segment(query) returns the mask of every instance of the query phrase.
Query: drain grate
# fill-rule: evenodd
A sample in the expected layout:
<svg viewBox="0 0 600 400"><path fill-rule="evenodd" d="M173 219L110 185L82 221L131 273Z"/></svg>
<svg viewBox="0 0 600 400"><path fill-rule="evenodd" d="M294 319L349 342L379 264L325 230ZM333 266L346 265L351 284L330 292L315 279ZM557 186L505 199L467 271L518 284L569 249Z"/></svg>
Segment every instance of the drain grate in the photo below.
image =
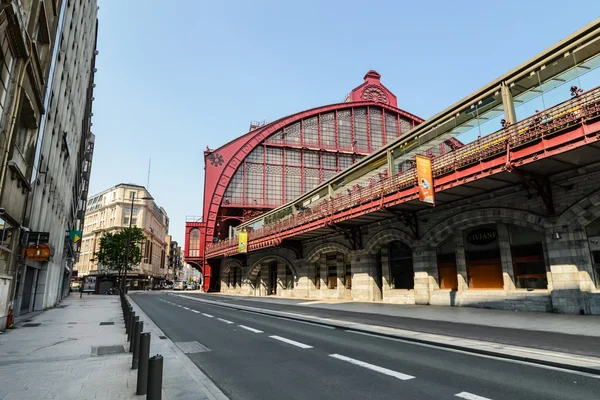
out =
<svg viewBox="0 0 600 400"><path fill-rule="evenodd" d="M163 340L167 339L167 337L163 335L161 335L160 334L159 339Z"/></svg>
<svg viewBox="0 0 600 400"><path fill-rule="evenodd" d="M108 346L104 346L92 347L92 355L101 356L105 355L116 354L125 353L125 349L124 349L123 345L106 345Z"/></svg>
<svg viewBox="0 0 600 400"><path fill-rule="evenodd" d="M57 308L65 308L69 306L68 304L66 305L59 305L55 307Z"/></svg>
<svg viewBox="0 0 600 400"><path fill-rule="evenodd" d="M73 325L78 323L77 322L68 322L69 325Z"/></svg>
<svg viewBox="0 0 600 400"><path fill-rule="evenodd" d="M99 325L101 326L114 325L114 322L100 322Z"/></svg>
<svg viewBox="0 0 600 400"><path fill-rule="evenodd" d="M41 323L26 323L28 324L24 324L23 327L36 327L41 325Z"/></svg>

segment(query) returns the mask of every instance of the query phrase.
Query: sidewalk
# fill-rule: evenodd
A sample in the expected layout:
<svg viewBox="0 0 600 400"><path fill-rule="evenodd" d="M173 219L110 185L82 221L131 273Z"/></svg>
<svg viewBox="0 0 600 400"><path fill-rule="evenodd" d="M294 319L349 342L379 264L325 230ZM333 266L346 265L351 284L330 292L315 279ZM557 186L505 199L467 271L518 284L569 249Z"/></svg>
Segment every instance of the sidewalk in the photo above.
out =
<svg viewBox="0 0 600 400"><path fill-rule="evenodd" d="M431 321L435 321L515 329L600 337L600 316L544 313L538 312L526 312L466 307L451 307L420 305L405 305L376 302L360 302L340 300L325 300L279 297L280 296L257 297L229 294L214 293L215 300L220 298L225 299L250 301L260 303L264 307L269 304L295 306L299 310L303 309L307 310L314 309L332 310L375 315L389 316Z"/></svg>
<svg viewBox="0 0 600 400"><path fill-rule="evenodd" d="M57 307L18 322L15 329L8 330L0 335L0 400L54 399L67 400L106 399L142 399L146 396L136 396L137 370L131 370L132 357L129 352L118 296L84 295L81 299L74 292ZM161 353L164 358L163 400L186 399L224 399L215 395L204 395L204 390L211 393L208 387L192 376L203 376L199 369L184 355L185 360L168 346L157 342L171 342L159 339L157 334L152 331L151 346L151 354ZM151 331L153 325L146 316L142 316L146 331ZM181 387L186 389L185 393L175 388Z"/></svg>

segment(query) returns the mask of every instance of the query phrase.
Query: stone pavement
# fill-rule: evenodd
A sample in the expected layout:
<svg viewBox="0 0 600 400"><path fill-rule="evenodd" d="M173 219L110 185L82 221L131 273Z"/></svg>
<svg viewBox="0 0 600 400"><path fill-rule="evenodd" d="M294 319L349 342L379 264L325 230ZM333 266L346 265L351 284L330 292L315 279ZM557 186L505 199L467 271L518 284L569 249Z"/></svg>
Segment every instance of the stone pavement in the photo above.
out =
<svg viewBox="0 0 600 400"><path fill-rule="evenodd" d="M128 346L118 296L84 295L81 299L75 293L62 301L60 305L28 319L20 319L15 328L6 331L0 335L0 400L26 400L49 399L72 400L101 399L142 399L146 396L135 396L137 376L137 370L131 370L131 354L127 352ZM165 360L163 384L163 400L184 399L223 399L216 388L205 386L208 382L191 378L202 372L186 357L177 364L168 361L181 356L162 346L154 346L160 339L152 333L151 353L161 352ZM98 355L110 349L106 345L121 353ZM175 385L186 388L185 392L168 389ZM144 315L145 326L152 325ZM211 394L206 396L203 390Z"/></svg>
<svg viewBox="0 0 600 400"><path fill-rule="evenodd" d="M586 315L560 314L537 312L526 312L466 307L453 307L441 306L389 304L378 302L364 302L341 300L331 300L288 298L277 296L257 297L238 295L229 293L225 294L215 293L207 296L233 300L237 298L258 303L292 305L301 307L343 311L427 320L516 329L600 337L600 316Z"/></svg>

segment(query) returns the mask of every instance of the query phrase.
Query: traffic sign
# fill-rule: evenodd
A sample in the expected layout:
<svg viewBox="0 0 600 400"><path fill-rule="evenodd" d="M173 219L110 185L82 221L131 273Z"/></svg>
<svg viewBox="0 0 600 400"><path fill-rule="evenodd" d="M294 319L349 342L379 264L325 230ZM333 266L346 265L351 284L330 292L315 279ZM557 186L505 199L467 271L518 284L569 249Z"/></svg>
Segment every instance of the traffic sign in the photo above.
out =
<svg viewBox="0 0 600 400"><path fill-rule="evenodd" d="M78 230L71 230L69 233L69 239L74 243L76 243L81 240L82 235L82 231Z"/></svg>

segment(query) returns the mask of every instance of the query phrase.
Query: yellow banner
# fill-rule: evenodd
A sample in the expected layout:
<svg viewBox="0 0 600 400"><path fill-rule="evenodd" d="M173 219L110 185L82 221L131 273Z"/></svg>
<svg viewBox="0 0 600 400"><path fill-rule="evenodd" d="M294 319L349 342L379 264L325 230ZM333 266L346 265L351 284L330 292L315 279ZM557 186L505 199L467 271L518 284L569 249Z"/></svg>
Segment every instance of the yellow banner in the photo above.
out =
<svg viewBox="0 0 600 400"><path fill-rule="evenodd" d="M241 232L239 233L238 252L241 253L247 253L248 237L248 233L246 232Z"/></svg>
<svg viewBox="0 0 600 400"><path fill-rule="evenodd" d="M431 161L428 157L416 155L416 161L417 172L419 191L419 200L434 205L435 205L434 196L434 191L431 166Z"/></svg>

